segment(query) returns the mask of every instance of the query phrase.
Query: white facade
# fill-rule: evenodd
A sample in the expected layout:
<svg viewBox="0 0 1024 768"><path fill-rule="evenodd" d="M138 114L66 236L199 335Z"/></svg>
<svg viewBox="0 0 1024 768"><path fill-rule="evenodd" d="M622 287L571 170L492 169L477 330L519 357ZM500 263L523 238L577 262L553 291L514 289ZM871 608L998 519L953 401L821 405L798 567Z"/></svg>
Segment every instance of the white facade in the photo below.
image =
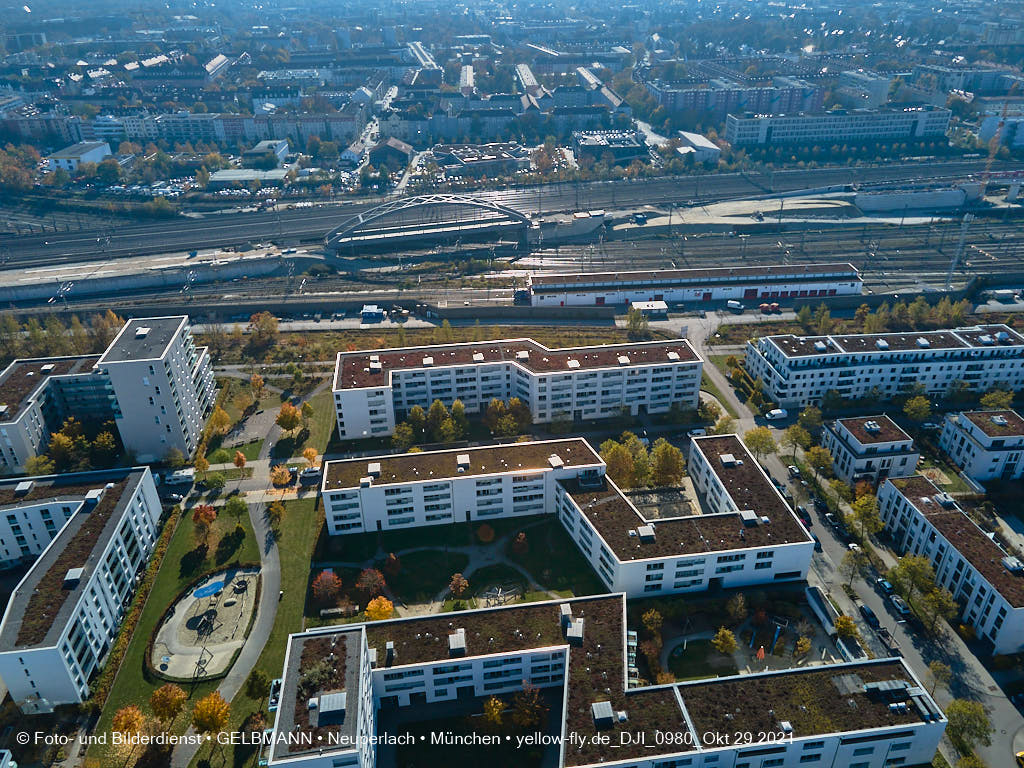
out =
<svg viewBox="0 0 1024 768"><path fill-rule="evenodd" d="M905 477L915 474L919 456L912 439L884 414L878 416L841 419L826 424L822 437L822 446L830 452L833 458L832 468L836 477L848 483L853 483L863 479L876 482L887 477Z"/></svg>
<svg viewBox="0 0 1024 768"><path fill-rule="evenodd" d="M795 144L806 145L841 142L910 141L944 138L951 115L946 108L926 107L900 110L855 110L817 114L771 115L727 115L725 140L732 146Z"/></svg>
<svg viewBox="0 0 1024 768"><path fill-rule="evenodd" d="M55 705L79 703L89 697L89 678L100 665L115 637L136 583L136 576L145 566L157 540L161 506L149 467L134 469L64 475L29 479L35 484L52 486L48 492L58 494L51 507L67 505L61 494L61 486L74 486L74 493L69 495L74 511L13 592L0 626L0 677L23 712L49 711ZM73 540L86 535L97 537L92 551L77 573L66 572L60 557ZM25 629L28 620L48 611L54 612L47 625L35 631ZM64 595L63 603L39 603L41 587ZM22 505L15 501L0 512L18 511ZM89 529L90 523L103 525Z"/></svg>
<svg viewBox="0 0 1024 768"><path fill-rule="evenodd" d="M674 406L694 410L698 404L702 362L687 340L551 350L531 340L524 339L338 354L333 387L339 436L344 440L389 435L414 405L427 409L436 398L449 407L459 398L469 414L485 410L492 399L519 398L531 411L533 422L543 423L565 418L578 420L615 417L627 409L631 414L666 413Z"/></svg>
<svg viewBox="0 0 1024 768"><path fill-rule="evenodd" d="M671 303L702 302L719 302L728 300L765 301L806 297L815 298L862 294L862 281L856 268L847 263L793 266L745 267L610 273L570 273L559 275L538 275L530 277L530 297L532 306L577 306L626 305L640 301L665 301Z"/></svg>
<svg viewBox="0 0 1024 768"><path fill-rule="evenodd" d="M681 146L693 150L694 161L701 163L717 163L721 155L721 148L702 134L683 131L678 131L677 134L681 142Z"/></svg>
<svg viewBox="0 0 1024 768"><path fill-rule="evenodd" d="M921 475L905 479L889 480L881 487L878 497L881 517L899 551L927 557L935 569L937 585L950 591L960 606L961 620L975 630L979 638L991 641L995 654L1014 654L1024 650L1024 565L1004 551L955 505L954 501Z"/></svg>
<svg viewBox="0 0 1024 768"><path fill-rule="evenodd" d="M947 414L944 420L938 444L968 476L977 481L1020 479L1024 473L1024 462L1020 461L1024 453L1024 421L1015 411L978 411L969 413Z"/></svg>
<svg viewBox="0 0 1024 768"><path fill-rule="evenodd" d="M206 419L214 404L215 386L208 348L196 348L189 328L187 316L131 319L122 329L96 365L110 378L122 412L116 420L125 448L134 452L139 461L159 461L174 447L187 457L191 456L197 447Z"/></svg>
<svg viewBox="0 0 1024 768"><path fill-rule="evenodd" d="M110 147L106 142L96 141L98 142L80 142L51 155L47 158L49 166L52 170L64 170L72 173L77 171L81 165L88 163L97 164L112 154Z"/></svg>
<svg viewBox="0 0 1024 768"><path fill-rule="evenodd" d="M789 335L763 337L747 343L745 365L751 376L762 381L768 398L786 409L820 403L829 390L846 399L871 397L876 400L888 400L906 391L921 387L928 394L943 394L962 382L970 391L983 392L993 388L1016 390L1024 388L1024 338L1003 324L938 331L800 337Z"/></svg>
<svg viewBox="0 0 1024 768"><path fill-rule="evenodd" d="M621 594L473 610L439 617L415 617L347 627L322 628L291 636L283 681L284 695L273 727L273 744L290 737L304 746L291 753L276 745L268 764L304 768L372 767L366 756L345 747L331 747L322 732L294 720L299 669L293 659L310 643L347 645L350 666L353 653L371 660L371 678L347 678L346 700L359 700L358 723L366 711L371 718L364 732L383 738L398 736L376 719L380 709L435 706L439 719L451 715L443 703L457 699L515 693L527 681L539 689L562 689L558 740L549 749L553 766L654 768L694 766L709 768L795 768L806 765L876 768L930 763L945 729L946 718L902 658L808 667L675 684L627 688L621 673L631 654L625 621L626 605ZM744 739L709 742L706 737L718 723L706 714L708 701L739 729L765 718L749 714L748 690L774 693L776 728L785 737L752 743ZM837 704L851 706L840 730L823 732L819 723L834 723ZM530 637L508 637L497 626L530 626ZM579 744L596 743L602 737L607 747L578 754ZM659 705L669 721L659 723L644 712ZM679 730L676 741L658 737L656 729ZM351 706L346 706L346 723L340 740L357 736L346 732ZM422 646L423 637L437 642L428 653ZM870 717L872 726L860 725Z"/></svg>

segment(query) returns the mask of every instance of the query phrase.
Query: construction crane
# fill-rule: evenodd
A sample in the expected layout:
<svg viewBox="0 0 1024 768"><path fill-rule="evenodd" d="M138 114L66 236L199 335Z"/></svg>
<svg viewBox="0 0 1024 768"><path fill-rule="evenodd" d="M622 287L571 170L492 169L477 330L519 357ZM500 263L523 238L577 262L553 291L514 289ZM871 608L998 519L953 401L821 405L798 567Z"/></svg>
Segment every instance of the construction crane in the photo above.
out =
<svg viewBox="0 0 1024 768"><path fill-rule="evenodd" d="M987 188L987 184L991 175L991 169L1002 140L1002 136L1005 126L1010 104L1010 98L1016 95L1019 91L1019 83L1015 82L1010 89L1008 93L1001 112L1000 119L993 137L989 143L989 149L988 158L981 179L981 197L983 198Z"/></svg>

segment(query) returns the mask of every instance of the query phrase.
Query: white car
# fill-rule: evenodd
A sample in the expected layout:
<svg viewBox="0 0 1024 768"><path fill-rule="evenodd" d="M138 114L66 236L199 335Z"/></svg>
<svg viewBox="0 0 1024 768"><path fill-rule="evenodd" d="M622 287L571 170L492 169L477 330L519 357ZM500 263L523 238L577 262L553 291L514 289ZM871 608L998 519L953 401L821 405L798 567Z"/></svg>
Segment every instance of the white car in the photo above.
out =
<svg viewBox="0 0 1024 768"><path fill-rule="evenodd" d="M707 430L703 428L698 428L689 431L688 435L692 437L707 436Z"/></svg>
<svg viewBox="0 0 1024 768"><path fill-rule="evenodd" d="M765 414L765 418L769 420L775 420L784 419L788 417L788 411L785 409L776 408L769 411Z"/></svg>

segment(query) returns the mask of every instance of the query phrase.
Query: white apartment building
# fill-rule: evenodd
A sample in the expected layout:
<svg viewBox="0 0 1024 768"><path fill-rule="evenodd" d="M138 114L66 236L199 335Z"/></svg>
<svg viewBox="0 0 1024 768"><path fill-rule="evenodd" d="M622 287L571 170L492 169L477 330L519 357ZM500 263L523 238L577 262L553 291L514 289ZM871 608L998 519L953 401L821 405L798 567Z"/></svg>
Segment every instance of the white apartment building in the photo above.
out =
<svg viewBox="0 0 1024 768"><path fill-rule="evenodd" d="M846 106L855 107L877 108L887 103L890 89L894 78L890 75L882 74L867 70L860 69L845 71L840 73L836 94Z"/></svg>
<svg viewBox="0 0 1024 768"><path fill-rule="evenodd" d="M960 606L961 620L976 631L978 637L990 641L995 654L1012 654L1024 651L1024 564L1006 552L965 514L948 494L943 493L926 478L916 475L910 478L890 479L881 487L878 497L881 517L898 549L903 552L927 557L934 567L937 585L950 591Z"/></svg>
<svg viewBox="0 0 1024 768"><path fill-rule="evenodd" d="M188 324L188 316L179 316L133 319L128 321L96 364L110 380L121 407L116 422L125 447L135 452L138 460L144 462L160 460L174 447L187 456L191 456L198 444L207 417L215 403L215 384L208 348L195 346Z"/></svg>
<svg viewBox="0 0 1024 768"><path fill-rule="evenodd" d="M869 768L929 763L947 724L944 715L901 658L801 668L666 685L630 685L624 675L632 653L623 594L516 605L315 630L290 636L282 685L281 703L275 715L268 765L301 768L372 768L376 757L363 734L385 740L402 735L392 725L396 712L410 706L427 707L439 718L452 717L466 698L515 693L527 682L543 691L557 692L563 704L554 714L558 738L545 757L552 765L581 768L585 766L735 768L811 765ZM329 665L317 686L303 683L303 671L325 657ZM730 735L743 732L780 734L755 743ZM773 708L749 705L770 698ZM724 741L706 738L712 733L725 735Z"/></svg>
<svg viewBox="0 0 1024 768"><path fill-rule="evenodd" d="M112 155L110 147L105 141L87 141L77 143L52 154L47 157L48 165L51 170L63 170L73 173L77 172L81 165L88 163L98 164L103 160Z"/></svg>
<svg viewBox="0 0 1024 768"><path fill-rule="evenodd" d="M691 456L691 475L697 488L706 494L707 514L647 519L605 474L604 461L583 438L510 444L470 449L412 453L326 462L322 489L328 533L335 535L554 513L609 590L622 592L631 597L699 591L714 587L730 587L805 579L813 551L812 539L748 451L736 436L697 437Z"/></svg>
<svg viewBox="0 0 1024 768"><path fill-rule="evenodd" d="M784 144L798 144L803 145L892 141L908 142L944 138L951 115L948 109L930 106L900 109L867 109L843 110L813 114L729 114L726 119L726 141L733 146L768 146Z"/></svg>
<svg viewBox="0 0 1024 768"><path fill-rule="evenodd" d="M100 666L116 634L136 584L136 577L146 565L157 540L161 506L149 467L0 481L0 513L8 522L17 547L19 536L44 545L36 561L14 590L0 624L0 676L14 701L26 714L49 711L56 705L81 703L89 696L89 679ZM44 526L35 525L36 515ZM5 539L1 545L12 551Z"/></svg>
<svg viewBox="0 0 1024 768"><path fill-rule="evenodd" d="M861 294L863 286L858 270L850 263L823 263L816 264L757 267L735 267L603 273L575 273L532 275L528 279L531 305L536 306L621 306L642 301L664 301L670 303L703 302L722 302L727 300L770 301L781 299L816 298Z"/></svg>
<svg viewBox="0 0 1024 768"><path fill-rule="evenodd" d="M966 412L946 415L939 438L939 445L965 474L977 481L998 480L1017 480L1024 474L1024 464L1021 460L1024 449L1024 419L1014 410L995 410Z"/></svg>
<svg viewBox="0 0 1024 768"><path fill-rule="evenodd" d="M469 413L484 411L492 399L518 398L530 409L534 422L542 423L562 419L599 419L620 415L626 408L633 415L668 412L673 405L692 410L698 406L702 361L687 339L560 349L550 349L528 338L346 353L338 353L333 386L339 436L343 439L390 435L413 406L428 408L435 399L450 407L459 398Z"/></svg>
<svg viewBox="0 0 1024 768"><path fill-rule="evenodd" d="M920 457L911 437L885 414L875 416L843 418L825 424L822 439L822 446L830 452L833 458L833 470L837 478L851 484L863 480L876 483L888 477L905 477L915 474L918 461Z"/></svg>
<svg viewBox="0 0 1024 768"><path fill-rule="evenodd" d="M827 392L832 391L847 399L870 397L881 402L920 386L929 394L942 394L962 382L970 391L983 392L993 388L1016 390L1024 388L1024 337L1005 325L986 325L944 330L897 333L812 336L777 335L751 340L746 347L745 366L752 377L762 379L767 396L784 408L800 407L821 402Z"/></svg>
<svg viewBox="0 0 1024 768"><path fill-rule="evenodd" d="M174 446L188 456L194 451L205 421L213 407L215 388L210 358L206 348L195 348L186 316L135 319L128 322L102 356L59 357L15 360L0 372L0 474L22 472L28 459L45 451L51 433L58 430L66 417L100 421L115 420L123 446L143 462L161 459Z"/></svg>

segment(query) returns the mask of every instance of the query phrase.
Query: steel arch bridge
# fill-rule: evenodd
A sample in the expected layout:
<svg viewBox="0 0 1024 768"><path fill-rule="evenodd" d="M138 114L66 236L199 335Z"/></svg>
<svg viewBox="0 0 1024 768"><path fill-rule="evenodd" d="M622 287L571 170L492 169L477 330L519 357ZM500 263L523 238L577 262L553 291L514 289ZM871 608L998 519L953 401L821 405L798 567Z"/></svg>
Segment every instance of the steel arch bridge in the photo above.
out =
<svg viewBox="0 0 1024 768"><path fill-rule="evenodd" d="M439 193L433 194L404 197L389 201L351 217L327 233L324 240L328 247L337 248L354 243L359 232L372 233L375 224L384 238L384 231L401 233L401 228L380 228L386 219L399 219L411 213L425 212L430 209L471 209L483 214L483 223L497 226L510 225L525 229L530 225L530 218L520 211L497 202L473 196ZM438 220L406 225L417 227L426 234L437 234L437 227L446 223L456 230L462 222L468 226L481 219L462 219L453 216L447 223ZM415 236L416 230L409 230L405 236Z"/></svg>

